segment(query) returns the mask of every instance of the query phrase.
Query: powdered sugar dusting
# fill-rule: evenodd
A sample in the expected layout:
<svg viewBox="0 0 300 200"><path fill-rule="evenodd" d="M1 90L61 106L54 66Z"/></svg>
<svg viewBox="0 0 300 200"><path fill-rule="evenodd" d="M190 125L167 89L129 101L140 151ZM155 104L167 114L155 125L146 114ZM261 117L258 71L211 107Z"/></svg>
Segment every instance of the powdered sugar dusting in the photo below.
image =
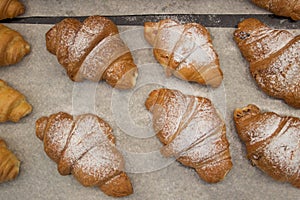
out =
<svg viewBox="0 0 300 200"><path fill-rule="evenodd" d="M159 96L157 102L158 106L164 108L159 110L149 110L153 113L153 117L157 115L164 116L165 118L163 128L159 134L160 140L162 136L165 144L166 144L160 151L166 156L174 156L180 159L178 160L186 165L194 167L196 166L190 163L196 163L221 154L222 153L223 159L230 159L230 156L228 147L228 143L225 136L224 123L208 99L192 96L184 95L180 92L176 90L161 89L159 92ZM156 121L153 120L154 126L156 125ZM155 112L164 112L163 114ZM174 124L176 124L176 128L174 128ZM174 100L171 103L170 100ZM161 99L163 95L163 100Z"/></svg>
<svg viewBox="0 0 300 200"><path fill-rule="evenodd" d="M212 108L211 104L204 99L202 99L199 101L194 97L188 97L189 101L187 102L191 102L191 98L194 104L193 107L189 107L185 112L189 112L190 116L186 116L181 127L181 133L170 143L163 148L163 152L168 155L169 154L175 156L179 156L181 152L185 151L190 148L194 145L201 141L204 141L220 129L224 124Z"/></svg>
<svg viewBox="0 0 300 200"><path fill-rule="evenodd" d="M48 124L47 128L45 131L44 139L45 151L49 157L55 161L56 162L58 162L62 152L65 147L68 138L70 133L70 131L73 125L73 120L71 116L65 113L59 113L52 115L48 120L47 124Z"/></svg>
<svg viewBox="0 0 300 200"><path fill-rule="evenodd" d="M253 145L258 142L265 140L274 134L274 133L280 125L282 121L282 118L275 114L270 115L268 114L264 114L260 116L259 120L256 120L249 124L248 127L246 124L245 131L246 129L245 134L249 136L249 144L252 145Z"/></svg>
<svg viewBox="0 0 300 200"><path fill-rule="evenodd" d="M60 165L67 165L71 169L72 165L84 154L96 145L103 143L108 142L107 136L105 135L104 131L108 131L102 128L105 127L99 123L98 118L94 115L81 115L76 119L74 128L72 129L71 134L66 147L62 156L60 160Z"/></svg>
<svg viewBox="0 0 300 200"><path fill-rule="evenodd" d="M45 131L44 139L45 149L50 158L51 158L58 163L58 167L61 174L68 174L72 172L74 175L83 185L88 186L103 184L107 180L124 170L124 161L122 156L115 146L114 136L112 134L112 130L108 124L95 115L91 114L78 115L74 120L70 114L59 112L61 113L54 114L49 117L47 127Z"/></svg>
<svg viewBox="0 0 300 200"><path fill-rule="evenodd" d="M184 29L184 27L176 22L177 21L169 20L165 20L156 23L159 23L158 31L156 37L155 36L154 48L168 52L169 56L172 52L172 51L180 37Z"/></svg>
<svg viewBox="0 0 300 200"><path fill-rule="evenodd" d="M116 35L105 37L101 42L97 44L94 48L87 56L83 62L81 66L77 75L78 76L89 80L96 81L96 82L100 80L101 80L102 76L105 71L110 65L112 63L118 58L123 55L129 51L128 47L127 47L117 33Z"/></svg>
<svg viewBox="0 0 300 200"><path fill-rule="evenodd" d="M177 130L179 129L180 123L185 111L186 111L187 103L185 97L179 92L174 91L176 92L173 93L169 93L165 94L163 101L166 102L162 105L156 104L152 107L151 111L153 114L153 121L154 129L156 133L160 132L161 135L164 140L164 144L171 140L171 139L175 133L176 134Z"/></svg>
<svg viewBox="0 0 300 200"><path fill-rule="evenodd" d="M180 40L178 41L176 46L173 51L174 55L174 60L179 63L182 63L178 66L178 70L192 66L200 73L203 71L202 68L208 65L216 60L217 56L211 44L208 39L205 28L200 26L192 25L189 27L189 25L185 25L189 28L186 28ZM184 46L188 45L188 47Z"/></svg>
<svg viewBox="0 0 300 200"><path fill-rule="evenodd" d="M80 159L76 162L74 166L73 173L85 186L87 181L89 185L98 185L102 183L108 179L108 178L112 177L117 173L124 170L124 164L122 155L117 150L113 144L107 143L102 143L94 147L89 151Z"/></svg>
<svg viewBox="0 0 300 200"><path fill-rule="evenodd" d="M204 164L207 165L214 164L206 161L217 160L218 160L217 156L218 157L224 156L225 159L230 159L230 156L225 154L228 150L228 143L224 143L221 138L222 138L222 133L223 135L222 129L218 129L208 137L203 140L202 140L192 148L184 152L180 155L180 159L185 159L186 156L191 163L192 161L192 165L195 166L199 167L199 166Z"/></svg>
<svg viewBox="0 0 300 200"><path fill-rule="evenodd" d="M203 72L219 66L218 57L211 44L209 35L208 31L204 27L199 24L193 23L189 23L182 25L175 21L168 19L159 22L158 33L155 38L154 53L158 60L164 67L168 67L168 69L173 69L173 74L178 77L185 80L186 79L185 74L181 74L181 70L192 68L195 72L193 73L198 73L203 76L204 82L209 83L210 79L214 77L210 74L203 73ZM196 81L200 83L200 80L187 80L190 81ZM218 73L218 71L216 70L211 73ZM217 74L221 77L223 75Z"/></svg>
<svg viewBox="0 0 300 200"><path fill-rule="evenodd" d="M250 62L254 62L262 60L267 58L272 54L278 51L284 47L288 42L292 40L294 36L290 33L288 31L278 30L274 30L268 27L264 26L259 28L255 27L255 29L250 30L244 33L249 35L249 37L244 38L240 40L239 41L238 45L243 48L241 49L243 54L248 60ZM244 30L240 30L241 32L239 33L243 33ZM240 37L238 34L236 37Z"/></svg>
<svg viewBox="0 0 300 200"><path fill-rule="evenodd" d="M250 35L254 35L251 47L252 48L251 50L255 53L254 56L255 60L261 60L267 58L272 54L283 48L293 37L289 32L287 32L279 30L263 29L263 30L259 29L258 30L254 30L252 34ZM248 40L246 44L250 44Z"/></svg>
<svg viewBox="0 0 300 200"><path fill-rule="evenodd" d="M274 96L281 98L284 98L285 95L289 93L293 93L296 98L300 98L300 39L291 45L286 49L275 59L271 60L272 61L261 66L266 68L263 72L265 76L258 75L256 79L259 85L263 87L268 86L269 90L271 90Z"/></svg>
<svg viewBox="0 0 300 200"><path fill-rule="evenodd" d="M99 36L100 33L103 32L103 25L96 19L98 18L88 18L82 25L75 38L74 41L73 45L69 46L70 61L73 62L78 62L88 53L88 49L90 49L92 44L97 40L98 40Z"/></svg>
<svg viewBox="0 0 300 200"><path fill-rule="evenodd" d="M269 159L271 163L285 173L287 177L293 176L297 173L300 173L300 121L293 119L289 119L285 125L276 137L272 138L272 140L269 145L268 144L264 150L264 155Z"/></svg>
<svg viewBox="0 0 300 200"><path fill-rule="evenodd" d="M194 52L197 47L207 43L207 39L205 38L203 34L201 34L198 28L192 25L186 25L184 30L180 38L177 42L176 45L173 50L173 59L177 62L179 63L183 61L182 60L186 59L190 54Z"/></svg>

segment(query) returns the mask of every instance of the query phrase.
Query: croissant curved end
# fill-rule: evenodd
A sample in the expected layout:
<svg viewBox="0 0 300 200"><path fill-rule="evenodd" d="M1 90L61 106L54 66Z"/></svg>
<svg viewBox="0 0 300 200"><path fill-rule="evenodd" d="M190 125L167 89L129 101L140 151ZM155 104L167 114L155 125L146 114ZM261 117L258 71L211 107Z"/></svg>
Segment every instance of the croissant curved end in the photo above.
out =
<svg viewBox="0 0 300 200"><path fill-rule="evenodd" d="M13 1L8 5L7 9L7 13L9 18L11 18L21 15L25 13L25 8L23 4L22 4L18 1Z"/></svg>
<svg viewBox="0 0 300 200"><path fill-rule="evenodd" d="M29 114L32 110L32 106L24 99L19 105L12 110L9 116L9 120L11 120L13 122L17 122L23 117Z"/></svg>
<svg viewBox="0 0 300 200"><path fill-rule="evenodd" d="M242 41L249 37L250 35L249 31L250 32L258 27L266 26L262 23L262 22L254 18L249 18L244 20L238 24L238 28L234 31L234 38L237 42Z"/></svg>
<svg viewBox="0 0 300 200"><path fill-rule="evenodd" d="M219 68L217 72L215 72L215 76L212 78L208 80L205 80L205 84L209 85L214 88L216 88L220 86L223 80L223 74L221 70Z"/></svg>
<svg viewBox="0 0 300 200"><path fill-rule="evenodd" d="M114 88L121 89L130 89L134 87L135 87L138 75L138 73L137 68L132 68L132 69L125 73L122 77L117 83L114 87Z"/></svg>
<svg viewBox="0 0 300 200"><path fill-rule="evenodd" d="M101 191L110 196L117 197L122 197L127 196L133 193L133 188L129 178L126 173L122 172L122 173L114 177L108 181L104 184L100 186L99 187Z"/></svg>
<svg viewBox="0 0 300 200"><path fill-rule="evenodd" d="M195 169L200 178L209 183L217 183L223 180L230 171L233 165L230 159L226 159L222 161L221 161L219 165L214 166L210 166L210 167L206 169L202 169L198 168Z"/></svg>
<svg viewBox="0 0 300 200"><path fill-rule="evenodd" d="M254 18L248 18L244 20L238 24L238 28L251 30L251 29L263 26L265 25L259 20Z"/></svg>
<svg viewBox="0 0 300 200"><path fill-rule="evenodd" d="M237 121L243 119L249 118L260 113L260 110L256 105L250 104L248 106L241 108L237 108L234 112L234 120Z"/></svg>
<svg viewBox="0 0 300 200"><path fill-rule="evenodd" d="M0 138L0 148L6 148L7 146L6 142L4 140Z"/></svg>
<svg viewBox="0 0 300 200"><path fill-rule="evenodd" d="M145 102L146 109L150 111L154 104L155 106L157 99L159 95L159 90L153 90L148 96L147 100Z"/></svg>
<svg viewBox="0 0 300 200"><path fill-rule="evenodd" d="M4 140L0 138L0 179L0 183L13 180L14 179L18 176L20 168L20 164L21 164L20 160L8 149L6 144Z"/></svg>
<svg viewBox="0 0 300 200"><path fill-rule="evenodd" d="M56 41L57 29L55 25L54 27L53 27L47 32L45 36L46 38L46 47L49 52L55 55L56 54L57 40Z"/></svg>
<svg viewBox="0 0 300 200"><path fill-rule="evenodd" d="M158 30L158 24L160 23L150 22L145 22L144 25L144 35L147 42L153 46L154 46L155 38L157 34Z"/></svg>
<svg viewBox="0 0 300 200"><path fill-rule="evenodd" d="M48 120L48 117L43 117L39 118L36 122L36 136L41 140L43 140L44 136L44 131L45 131Z"/></svg>
<svg viewBox="0 0 300 200"><path fill-rule="evenodd" d="M291 14L291 18L294 20L300 20L300 4L298 4L294 7L294 12Z"/></svg>

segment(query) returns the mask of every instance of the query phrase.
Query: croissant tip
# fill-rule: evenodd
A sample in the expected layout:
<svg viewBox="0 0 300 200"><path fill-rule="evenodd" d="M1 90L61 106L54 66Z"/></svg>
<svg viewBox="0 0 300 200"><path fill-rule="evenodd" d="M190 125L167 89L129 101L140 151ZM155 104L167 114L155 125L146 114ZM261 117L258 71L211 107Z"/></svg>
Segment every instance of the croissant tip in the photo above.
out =
<svg viewBox="0 0 300 200"><path fill-rule="evenodd" d="M7 146L6 142L2 139L0 137L0 148L3 147L1 148L6 148Z"/></svg>
<svg viewBox="0 0 300 200"><path fill-rule="evenodd" d="M148 97L145 102L145 105L146 109L150 111L153 105L155 105L156 102L159 95L159 90L155 90L151 91L149 95L148 96Z"/></svg>
<svg viewBox="0 0 300 200"><path fill-rule="evenodd" d="M108 181L103 185L99 186L100 190L101 190L106 194L109 196L118 197L124 197L133 194L133 188L131 182L129 178L125 172L122 172L122 173L114 177Z"/></svg>
<svg viewBox="0 0 300 200"><path fill-rule="evenodd" d="M1 151L0 156L0 164L1 162L0 169L0 183L13 180L14 179L18 176L20 170L20 166L21 162L20 161L15 155L12 151L9 150L4 140L0 138L0 147Z"/></svg>
<svg viewBox="0 0 300 200"><path fill-rule="evenodd" d="M195 168L196 171L200 178L207 182L208 183L217 183L223 181L232 168L233 165L230 158L228 159L226 159L220 162L219 165L212 166L208 169L206 168L200 169L202 168Z"/></svg>
<svg viewBox="0 0 300 200"><path fill-rule="evenodd" d="M23 6L18 10L17 15L23 15L25 12L25 7Z"/></svg>
<svg viewBox="0 0 300 200"><path fill-rule="evenodd" d="M43 117L39 118L36 122L36 136L41 140L43 140L44 136L44 131L45 131L48 120L48 117Z"/></svg>
<svg viewBox="0 0 300 200"><path fill-rule="evenodd" d="M244 118L242 119L248 118L254 115L257 115L260 111L260 110L257 106L253 104L249 104L248 106L241 108L237 108L234 112L234 119L235 121Z"/></svg>
<svg viewBox="0 0 300 200"><path fill-rule="evenodd" d="M121 89L131 89L135 87L137 80L138 76L138 72L136 67L133 68L125 73L121 79L115 84L114 88Z"/></svg>

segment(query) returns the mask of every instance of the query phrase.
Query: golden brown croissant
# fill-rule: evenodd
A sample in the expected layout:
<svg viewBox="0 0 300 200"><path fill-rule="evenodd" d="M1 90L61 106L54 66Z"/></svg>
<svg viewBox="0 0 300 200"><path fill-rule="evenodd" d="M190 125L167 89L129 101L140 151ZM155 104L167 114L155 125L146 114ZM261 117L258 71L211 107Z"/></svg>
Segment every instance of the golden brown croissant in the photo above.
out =
<svg viewBox="0 0 300 200"><path fill-rule="evenodd" d="M19 173L20 163L20 162L14 154L9 150L8 149L6 144L4 140L0 138L0 183L7 181L9 181L15 179Z"/></svg>
<svg viewBox="0 0 300 200"><path fill-rule="evenodd" d="M234 113L234 119L238 135L246 145L248 159L256 166L275 179L281 181L288 182L297 187L300 188L300 119L295 117L281 116L272 112L261 112L257 106L251 104L246 107L240 109L236 109Z"/></svg>
<svg viewBox="0 0 300 200"><path fill-rule="evenodd" d="M98 186L107 195L118 197L130 195L133 191L130 179L124 171L124 158L115 146L115 138L109 125L97 116L92 114L86 114L75 117L64 112L60 112L46 117L42 117L36 121L36 136L44 142L44 149L46 153L51 159L57 163L59 173L62 175L68 175L72 173L77 180L84 186Z"/></svg>
<svg viewBox="0 0 300 200"><path fill-rule="evenodd" d="M183 25L171 19L165 19L156 23L152 22L146 22L144 25L144 34L146 39L153 47L153 53L158 62L166 69L167 75L171 73L177 77L184 80L194 82L201 84L206 84L215 87L219 86L222 82L223 76L220 66L218 56L213 48L210 35L206 28L196 23L188 23Z"/></svg>
<svg viewBox="0 0 300 200"><path fill-rule="evenodd" d="M290 17L294 20L300 20L300 1L298 0L252 0L252 2L259 6L272 12L277 15L281 16Z"/></svg>
<svg viewBox="0 0 300 200"><path fill-rule="evenodd" d="M8 18L13 18L19 15L20 15L24 14L25 10L25 8L23 4L17 0L1 0L0 3L0 20Z"/></svg>
<svg viewBox="0 0 300 200"><path fill-rule="evenodd" d="M167 157L174 156L184 165L194 168L200 177L204 180L210 183L218 182L222 180L230 170L232 166L231 158L229 150L229 144L226 137L226 128L224 123L213 106L210 100L205 98L182 94L180 91L167 89L159 89L151 92L145 103L146 108L153 114L153 127L159 139L165 146L161 149L162 154Z"/></svg>
<svg viewBox="0 0 300 200"><path fill-rule="evenodd" d="M6 82L0 79L0 122L4 122L8 121L17 122L23 117L29 114L32 110L32 106L26 101L25 96L20 93L20 92L9 86L8 86Z"/></svg>
<svg viewBox="0 0 300 200"><path fill-rule="evenodd" d="M243 21L238 25L238 29L234 33L234 38L243 55L250 63L250 71L260 88L269 95L280 99L284 99L286 103L297 108L300 108L300 58L299 54L300 50L300 35L295 37L290 32L283 30L275 30L268 27L258 20L250 18Z"/></svg>
<svg viewBox="0 0 300 200"><path fill-rule="evenodd" d="M22 58L30 52L30 46L18 32L11 29L1 24L0 25L0 66L5 66L15 64L19 62Z"/></svg>
<svg viewBox="0 0 300 200"><path fill-rule="evenodd" d="M137 68L133 61L130 51L119 36L117 26L110 20L104 17L98 16L90 16L82 23L75 19L68 18L61 21L48 31L46 35L46 43L48 51L57 56L58 62L65 68L70 79L74 81L82 81L86 79L97 82L102 79L112 86L118 88L127 89L135 86L137 75Z"/></svg>

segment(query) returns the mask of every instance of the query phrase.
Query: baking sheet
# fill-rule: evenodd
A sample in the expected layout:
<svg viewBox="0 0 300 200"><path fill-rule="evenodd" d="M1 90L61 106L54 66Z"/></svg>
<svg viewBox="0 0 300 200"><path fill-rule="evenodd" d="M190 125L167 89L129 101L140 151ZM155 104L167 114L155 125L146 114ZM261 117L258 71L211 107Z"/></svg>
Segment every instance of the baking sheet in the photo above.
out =
<svg viewBox="0 0 300 200"><path fill-rule="evenodd" d="M93 96L88 99L85 107L79 108L75 106L80 100L80 85L74 84L66 75L64 70L58 63L56 58L45 49L45 34L53 25L33 24L5 24L20 32L31 45L32 51L17 65L0 68L0 77L24 94L33 106L33 112L18 123L5 123L0 125L0 136L8 142L10 148L22 162L20 174L17 179L0 185L0 199L113 199L104 194L97 187L87 188L82 186L71 176L61 176L57 171L55 163L50 160L44 152L42 143L35 135L35 122L39 117L61 111L72 113L89 112L94 112L111 124L117 139L117 145L126 155L128 159L127 169L134 188L134 194L123 199L263 199L299 199L299 190L288 184L276 182L256 168L251 166L249 161L245 158L246 153L245 148L237 136L232 118L232 113L235 108L244 106L250 103L260 106L263 110L276 112L280 114L300 117L299 110L290 107L281 101L271 98L258 89L248 70L248 64L242 57L232 38L233 28L208 28L212 36L215 49L219 56L224 78L222 85L217 89L213 89L195 84L189 84L172 77L168 79L164 77L162 69L153 58L150 47L143 39L141 26L119 26L121 35L133 52L134 59L139 68L140 72L136 88L129 91L120 91L113 89L104 82L90 85ZM222 182L215 184L208 184L199 179L196 173L191 169L171 160L165 161L162 167L160 161L154 160L142 165L136 165L135 161L141 159L131 155L147 155L142 159L147 159L149 153L158 151L161 145L153 134L151 126L151 117L144 107L144 101L151 90L163 86L181 90L187 94L201 95L211 98L226 122L227 128L227 137L229 141L233 164L233 168ZM42 13L37 11L35 6L41 6L42 2L36 1L37 5L24 1L29 4L27 15L38 15ZM53 13L45 12L46 15L63 15L69 8L60 6L63 11L57 11L57 6L62 4L61 0L59 4L52 5ZM81 4L76 1L73 6L81 5L81 9L77 10L79 15L87 14L86 9L90 4ZM249 2L235 1L241 7L246 8L250 6L251 13L256 11ZM182 12L194 12L195 6L186 7ZM135 6L123 12L128 14L137 12ZM212 7L218 1L212 1L207 12L216 12ZM181 6L179 0L175 5L174 10L179 12ZM130 126L123 123L124 119L132 121ZM142 12L147 9L143 4L138 12ZM300 34L300 29L291 30L296 34ZM118 14L115 10L111 13L107 14ZM158 8L161 4L154 3ZM116 101L123 98L124 102ZM241 9L241 13L248 10ZM116 6L112 1L111 6ZM258 9L258 12L265 12Z"/></svg>

